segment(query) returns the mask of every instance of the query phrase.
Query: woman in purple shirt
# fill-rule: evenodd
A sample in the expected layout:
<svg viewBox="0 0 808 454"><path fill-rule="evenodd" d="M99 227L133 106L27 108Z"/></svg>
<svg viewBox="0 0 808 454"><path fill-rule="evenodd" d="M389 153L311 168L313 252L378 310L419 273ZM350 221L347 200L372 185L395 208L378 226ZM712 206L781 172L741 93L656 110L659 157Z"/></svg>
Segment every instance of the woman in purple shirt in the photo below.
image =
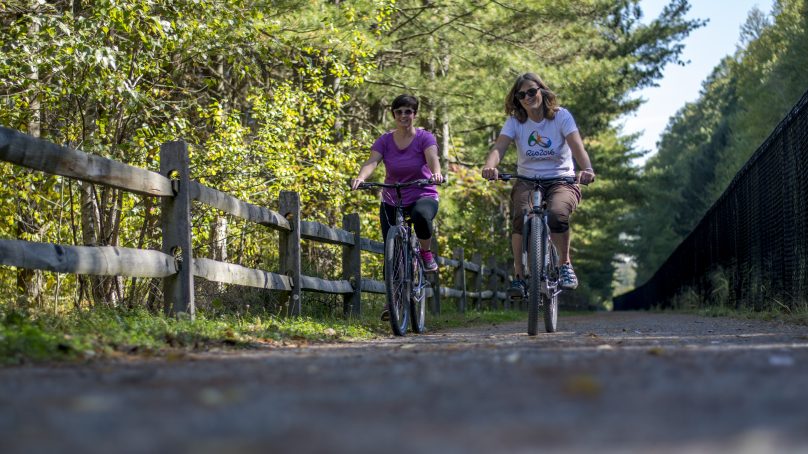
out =
<svg viewBox="0 0 808 454"><path fill-rule="evenodd" d="M356 179L352 180L351 186L354 190L373 173L379 162L383 162L386 170L385 183L407 182L412 180L429 178L438 183L443 181L438 155L436 138L428 131L414 127L419 103L413 95L399 95L393 102L391 108L396 124L396 129L380 136L372 146L369 159L362 164ZM420 247L426 271L436 271L438 267L431 251L431 241L433 234L433 221L438 210L438 195L435 185L421 187L414 186L402 189L402 203L405 212L411 216ZM394 189L385 189L382 194L380 217L382 229L382 238L386 238L390 225L395 222L395 212L396 196Z"/></svg>

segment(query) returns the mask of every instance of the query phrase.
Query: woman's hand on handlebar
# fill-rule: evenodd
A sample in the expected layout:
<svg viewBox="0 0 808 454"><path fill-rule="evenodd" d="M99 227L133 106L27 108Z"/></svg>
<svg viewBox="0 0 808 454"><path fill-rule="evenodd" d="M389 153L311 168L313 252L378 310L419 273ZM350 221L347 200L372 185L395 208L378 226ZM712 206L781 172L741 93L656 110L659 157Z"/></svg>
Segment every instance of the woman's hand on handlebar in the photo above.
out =
<svg viewBox="0 0 808 454"><path fill-rule="evenodd" d="M358 179L352 179L350 183L351 189L354 190L358 189L359 185L365 181L366 180L362 179L356 178Z"/></svg>
<svg viewBox="0 0 808 454"><path fill-rule="evenodd" d="M482 177L488 180L497 180L499 175L498 169L494 167L487 167L482 169Z"/></svg>
<svg viewBox="0 0 808 454"><path fill-rule="evenodd" d="M445 182L445 177L439 172L435 173L433 173L432 177L428 180L436 184L440 184L444 182Z"/></svg>
<svg viewBox="0 0 808 454"><path fill-rule="evenodd" d="M582 184L587 185L595 181L595 174L592 168L588 168L580 171L576 179L578 183Z"/></svg>

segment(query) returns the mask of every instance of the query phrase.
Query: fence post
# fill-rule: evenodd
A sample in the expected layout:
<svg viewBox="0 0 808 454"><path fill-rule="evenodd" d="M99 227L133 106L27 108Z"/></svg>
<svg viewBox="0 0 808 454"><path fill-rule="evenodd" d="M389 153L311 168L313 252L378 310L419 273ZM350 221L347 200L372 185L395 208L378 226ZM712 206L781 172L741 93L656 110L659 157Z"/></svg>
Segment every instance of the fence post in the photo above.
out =
<svg viewBox="0 0 808 454"><path fill-rule="evenodd" d="M497 268L496 258L492 256L487 260L488 266L490 273L488 277L488 281L487 286L493 293L491 301L489 305L493 310L499 310L499 300L497 295L499 288L499 281L500 279Z"/></svg>
<svg viewBox="0 0 808 454"><path fill-rule="evenodd" d="M503 301L503 310L513 310L515 305L510 298L506 295ZM512 263L506 261L504 262L500 262L498 267L503 270L505 270L506 275L510 273L508 272L513 269ZM507 277L502 279L504 279L507 286Z"/></svg>
<svg viewBox="0 0 808 454"><path fill-rule="evenodd" d="M342 278L352 283L353 293L343 295L344 311L345 315L357 316L361 315L361 282L362 278L361 269L361 242L360 219L358 214L347 214L343 216L343 229L354 234L354 246L344 245L342 249Z"/></svg>
<svg viewBox="0 0 808 454"><path fill-rule="evenodd" d="M433 293L430 306L431 315L439 315L441 312L440 278L440 270L433 273L429 273L428 279L431 285ZM439 247L436 235L434 233L431 243L431 250L437 262L439 259Z"/></svg>
<svg viewBox="0 0 808 454"><path fill-rule="evenodd" d="M163 279L163 287L165 310L167 314L176 314L185 313L194 318L195 312L190 208L191 204L188 147L184 141L174 141L160 145L160 174L172 180L174 197L161 197L161 220L163 243L161 251L176 258L178 272Z"/></svg>
<svg viewBox="0 0 808 454"><path fill-rule="evenodd" d="M299 316L301 312L301 281L300 212L299 193L288 191L281 191L279 195L279 213L287 219L291 228L290 232L281 231L279 235L279 246L280 272L292 279L292 289L288 296L287 306L289 316Z"/></svg>
<svg viewBox="0 0 808 454"><path fill-rule="evenodd" d="M459 313L465 313L466 307L466 291L465 266L464 252L463 248L456 248L453 254L453 258L459 262L458 266L455 271L454 278L454 287L458 289L462 292L458 305Z"/></svg>
<svg viewBox="0 0 808 454"><path fill-rule="evenodd" d="M483 272L485 271L483 267L481 254L478 252L474 252L472 259L472 263L476 264L479 270L474 273L473 291L477 293L477 297L475 299L474 306L476 310L482 310L482 280Z"/></svg>

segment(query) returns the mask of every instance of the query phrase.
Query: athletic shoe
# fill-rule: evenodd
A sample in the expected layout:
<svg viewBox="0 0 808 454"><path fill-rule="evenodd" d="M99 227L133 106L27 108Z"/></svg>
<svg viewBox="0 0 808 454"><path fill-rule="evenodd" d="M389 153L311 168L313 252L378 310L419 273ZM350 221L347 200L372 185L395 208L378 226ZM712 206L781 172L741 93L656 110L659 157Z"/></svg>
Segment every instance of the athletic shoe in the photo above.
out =
<svg viewBox="0 0 808 454"><path fill-rule="evenodd" d="M424 266L424 271L428 272L432 272L437 271L438 265L434 258L433 254L429 251L420 250L420 253L423 260Z"/></svg>
<svg viewBox="0 0 808 454"><path fill-rule="evenodd" d="M507 291L508 296L512 299L523 299L526 295L526 284L524 280L520 279L516 279L511 282L510 286Z"/></svg>
<svg viewBox="0 0 808 454"><path fill-rule="evenodd" d="M574 290L578 285L578 281L574 271L570 263L566 263L561 266L559 270L559 286L563 289L570 290Z"/></svg>

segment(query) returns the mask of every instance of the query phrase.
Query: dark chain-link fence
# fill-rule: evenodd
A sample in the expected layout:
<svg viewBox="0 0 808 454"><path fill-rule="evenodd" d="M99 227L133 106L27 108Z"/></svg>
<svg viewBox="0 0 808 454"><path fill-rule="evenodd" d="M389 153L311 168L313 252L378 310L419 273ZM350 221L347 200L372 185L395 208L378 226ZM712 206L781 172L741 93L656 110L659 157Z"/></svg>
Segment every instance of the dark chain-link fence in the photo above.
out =
<svg viewBox="0 0 808 454"><path fill-rule="evenodd" d="M688 236L645 284L614 299L615 310L643 309L655 306L670 307L677 298L681 301L688 299L704 304L730 302L733 306L761 309L775 305L793 307L807 300L808 226L808 91L792 109L733 179L727 189Z"/></svg>

